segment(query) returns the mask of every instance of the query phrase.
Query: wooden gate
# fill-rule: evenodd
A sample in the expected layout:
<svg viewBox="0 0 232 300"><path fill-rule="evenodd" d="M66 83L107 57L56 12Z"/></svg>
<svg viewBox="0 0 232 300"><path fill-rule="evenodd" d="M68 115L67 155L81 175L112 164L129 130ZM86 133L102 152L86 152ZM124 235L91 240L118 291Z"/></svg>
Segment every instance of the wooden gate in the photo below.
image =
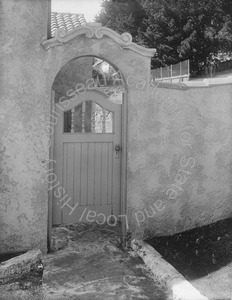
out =
<svg viewBox="0 0 232 300"><path fill-rule="evenodd" d="M58 116L57 123L55 127L54 150L54 169L58 179L59 186L53 193L53 224L63 224L74 223L82 221L97 222L101 224L112 218L115 223L120 212L120 199L121 149L121 104L117 104L110 101L105 94L98 91L92 90L78 95L74 98L55 104L56 114Z"/></svg>

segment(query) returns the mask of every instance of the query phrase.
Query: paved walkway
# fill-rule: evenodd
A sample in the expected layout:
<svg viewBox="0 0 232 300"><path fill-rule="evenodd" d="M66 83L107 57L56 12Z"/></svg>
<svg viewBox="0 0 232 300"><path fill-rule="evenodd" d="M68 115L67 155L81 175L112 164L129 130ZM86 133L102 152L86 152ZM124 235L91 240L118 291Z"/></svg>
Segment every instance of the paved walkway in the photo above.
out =
<svg viewBox="0 0 232 300"><path fill-rule="evenodd" d="M44 287L44 299L49 300L61 300L65 299L70 300L129 300L145 299L156 300L168 300L167 296L161 287L152 280L150 273L146 269L142 261L138 257L134 257L129 253L122 252L114 245L118 242L117 230L113 231L112 228L94 227L82 228L82 234L80 228L73 228L67 232L64 228L65 236L68 237L68 245L64 249L49 255L45 258ZM57 228L56 240L62 240L62 228Z"/></svg>
<svg viewBox="0 0 232 300"><path fill-rule="evenodd" d="M149 300L170 300L167 294L159 284L154 282L151 274L144 265L141 259L133 255L133 252L124 252L116 247L119 242L117 229L90 226L86 225L74 227L58 227L53 230L53 247L56 251L43 257L45 267L42 286L34 287L26 282L22 289L19 287L5 294L0 294L0 300L33 300L132 300L146 299Z"/></svg>
<svg viewBox="0 0 232 300"><path fill-rule="evenodd" d="M60 254L57 258L52 257L48 258L49 266L45 272L44 281L44 291L46 300L56 300L60 299L75 300L88 300L92 299L101 300L131 300L144 299L165 300L167 298L160 287L154 283L147 273L140 259L131 257L120 253L113 253L109 251L101 252L100 251L91 254L85 255L73 252L67 252Z"/></svg>

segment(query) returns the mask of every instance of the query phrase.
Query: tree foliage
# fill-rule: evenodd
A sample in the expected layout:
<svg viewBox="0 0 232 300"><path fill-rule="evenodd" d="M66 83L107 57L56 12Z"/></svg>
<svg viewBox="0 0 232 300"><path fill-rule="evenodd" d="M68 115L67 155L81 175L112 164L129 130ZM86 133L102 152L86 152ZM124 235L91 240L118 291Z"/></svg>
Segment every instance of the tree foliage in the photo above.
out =
<svg viewBox="0 0 232 300"><path fill-rule="evenodd" d="M102 4L102 9L99 15L96 17L96 21L102 23L102 25L110 28L121 34L121 33L126 32L130 32L135 42L139 42L139 37L138 32L146 30L145 25L143 21L147 17L144 9L140 2L136 0L127 0L123 1L115 0L103 0L101 6Z"/></svg>
<svg viewBox="0 0 232 300"><path fill-rule="evenodd" d="M222 0L127 0L123 1L117 0L103 0L102 5L102 10L95 20L100 22L104 25L120 33L127 31L131 33L134 41L144 46L157 49L157 53L152 62L154 67L158 67L179 62L188 59L191 61L191 66L195 71L199 71L213 56L220 52L230 52L232 48L232 0Z"/></svg>

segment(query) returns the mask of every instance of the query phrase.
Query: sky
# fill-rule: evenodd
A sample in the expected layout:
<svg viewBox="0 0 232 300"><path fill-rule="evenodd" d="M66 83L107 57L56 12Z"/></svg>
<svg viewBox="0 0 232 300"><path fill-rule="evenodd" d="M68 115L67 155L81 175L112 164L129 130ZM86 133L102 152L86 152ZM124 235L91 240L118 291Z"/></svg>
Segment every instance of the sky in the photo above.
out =
<svg viewBox="0 0 232 300"><path fill-rule="evenodd" d="M101 9L100 4L103 0L52 0L52 11L57 12L79 13L84 14L84 15L87 22L94 22L94 17L100 10Z"/></svg>

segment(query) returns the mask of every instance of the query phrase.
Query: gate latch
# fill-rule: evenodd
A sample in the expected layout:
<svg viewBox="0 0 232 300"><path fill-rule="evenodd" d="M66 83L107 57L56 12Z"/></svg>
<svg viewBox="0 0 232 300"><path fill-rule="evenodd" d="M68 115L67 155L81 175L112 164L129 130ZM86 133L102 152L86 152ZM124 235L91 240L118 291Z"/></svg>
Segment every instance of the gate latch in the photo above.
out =
<svg viewBox="0 0 232 300"><path fill-rule="evenodd" d="M115 159L119 159L119 152L121 149L119 144L118 144L116 145L115 146Z"/></svg>

